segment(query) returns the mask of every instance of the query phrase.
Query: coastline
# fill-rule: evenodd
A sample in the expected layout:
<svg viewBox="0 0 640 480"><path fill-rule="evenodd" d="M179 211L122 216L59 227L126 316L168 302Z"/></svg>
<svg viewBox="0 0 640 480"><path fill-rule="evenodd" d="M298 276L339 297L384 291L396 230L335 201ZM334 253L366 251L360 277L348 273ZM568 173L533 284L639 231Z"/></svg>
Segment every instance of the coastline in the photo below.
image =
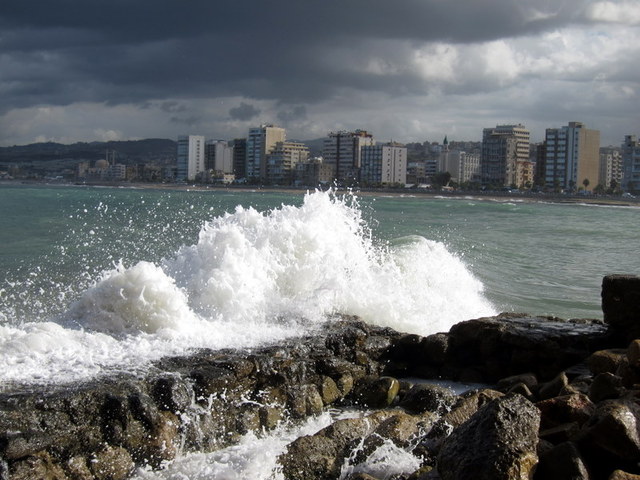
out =
<svg viewBox="0 0 640 480"><path fill-rule="evenodd" d="M573 195L549 193L482 191L456 191L452 192L427 190L414 188L398 189L351 189L340 188L335 190L339 194L351 192L357 196L404 197L435 199L468 200L504 203L538 203L561 204L581 204L593 206L628 207L640 208L640 198L632 197L589 195ZM0 187L7 186L85 187L103 187L184 191L258 193L285 193L295 195L304 195L313 189L301 187L230 185L211 185L151 183L131 183L127 182L109 183L91 183L49 182L14 180L4 180L0 182Z"/></svg>

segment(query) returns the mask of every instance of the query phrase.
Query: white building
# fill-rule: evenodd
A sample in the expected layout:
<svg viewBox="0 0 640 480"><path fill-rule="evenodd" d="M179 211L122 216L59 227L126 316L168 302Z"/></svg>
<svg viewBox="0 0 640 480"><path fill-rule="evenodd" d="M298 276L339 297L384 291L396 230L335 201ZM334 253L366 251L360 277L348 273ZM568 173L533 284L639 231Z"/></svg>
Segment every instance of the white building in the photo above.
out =
<svg viewBox="0 0 640 480"><path fill-rule="evenodd" d="M262 125L259 127L251 128L248 135L246 147L246 177L254 179L266 179L267 175L267 156L273 149L278 142L284 142L286 139L286 132L284 128L273 126L275 125Z"/></svg>
<svg viewBox="0 0 640 480"><path fill-rule="evenodd" d="M361 174L360 178L363 184L406 184L407 170L407 148L403 145L391 142L386 144L372 145L366 145L361 148Z"/></svg>
<svg viewBox="0 0 640 480"><path fill-rule="evenodd" d="M177 154L177 181L194 181L198 173L205 172L205 137L197 135L184 135L178 137Z"/></svg>
<svg viewBox="0 0 640 480"><path fill-rule="evenodd" d="M233 147L228 144L228 142L221 140L207 140L205 147L205 169L224 174L233 174Z"/></svg>

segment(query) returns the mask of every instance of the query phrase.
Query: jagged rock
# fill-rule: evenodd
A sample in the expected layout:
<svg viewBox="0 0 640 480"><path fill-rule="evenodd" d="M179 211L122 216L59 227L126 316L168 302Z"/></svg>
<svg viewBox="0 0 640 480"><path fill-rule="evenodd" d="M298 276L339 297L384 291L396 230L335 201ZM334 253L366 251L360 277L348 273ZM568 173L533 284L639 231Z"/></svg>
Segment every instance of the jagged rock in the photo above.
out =
<svg viewBox="0 0 640 480"><path fill-rule="evenodd" d="M323 376L320 386L320 393L322 400L325 405L328 405L334 402L343 396L341 390L336 383L332 378L327 376Z"/></svg>
<svg viewBox="0 0 640 480"><path fill-rule="evenodd" d="M515 385L508 389L507 393L516 393L521 395L529 400L533 402L536 401L535 395L533 393L526 384L520 383Z"/></svg>
<svg viewBox="0 0 640 480"><path fill-rule="evenodd" d="M620 366L626 359L627 349L607 349L597 351L590 355L587 361L590 371L595 375L602 373L610 373L615 374Z"/></svg>
<svg viewBox="0 0 640 480"><path fill-rule="evenodd" d="M485 381L492 382L502 378L530 371L540 379L550 379L564 369L582 361L609 341L608 330L602 323L594 320L579 320L563 321L555 318L526 316L522 314L502 314L498 316L466 321L454 325L449 332L449 340L447 352L447 364L459 369L472 368L482 373Z"/></svg>
<svg viewBox="0 0 640 480"><path fill-rule="evenodd" d="M495 399L484 406L466 422L456 429L444 442L438 456L438 471L443 480L467 479L471 478L479 480L522 479L529 479L538 460L536 451L540 414L533 404L520 395L515 394Z"/></svg>
<svg viewBox="0 0 640 480"><path fill-rule="evenodd" d="M591 478L583 459L579 451L573 443L569 442L564 442L549 450L540 456L540 460L535 472L534 480L565 480L569 479L576 480L588 480Z"/></svg>
<svg viewBox="0 0 640 480"><path fill-rule="evenodd" d="M173 375L169 376L164 376L158 379L155 383L152 391L153 397L157 403L159 408L168 411L177 412L186 410L193 402L194 390L181 379Z"/></svg>
<svg viewBox="0 0 640 480"><path fill-rule="evenodd" d="M521 374L515 375L500 379L496 384L496 389L505 393L515 386L515 385L522 384L526 386L529 389L535 388L538 384L538 380L535 374L531 373L525 373Z"/></svg>
<svg viewBox="0 0 640 480"><path fill-rule="evenodd" d="M345 458L349 455L358 442L370 434L379 423L376 417L339 420L314 435L301 437L287 446L287 451L279 457L278 461L282 467L283 474L287 480L334 479L338 477Z"/></svg>
<svg viewBox="0 0 640 480"><path fill-rule="evenodd" d="M593 402L597 403L603 400L617 398L623 395L625 391L622 378L609 372L605 372L599 374L594 378L589 391L589 396Z"/></svg>
<svg viewBox="0 0 640 480"><path fill-rule="evenodd" d="M125 480L129 475L133 469L134 463L130 455L124 448L120 447L105 446L102 450L98 451L90 461L90 469L96 480Z"/></svg>
<svg viewBox="0 0 640 480"><path fill-rule="evenodd" d="M366 377L360 380L354 390L353 396L357 405L372 408L384 408L390 406L395 399L399 391L400 387L398 380L392 377L385 376L380 378L370 377Z"/></svg>
<svg viewBox="0 0 640 480"><path fill-rule="evenodd" d="M582 425L588 421L594 413L596 409L596 405L585 394L574 394L561 396L538 402L534 405L541 411L541 425L543 429L553 428L566 423L575 422L579 425Z"/></svg>
<svg viewBox="0 0 640 480"><path fill-rule="evenodd" d="M423 384L415 384L404 396L398 405L410 412L415 413L434 412L442 415L450 410L453 405L457 401L457 397L450 389L432 384L427 383Z"/></svg>
<svg viewBox="0 0 640 480"><path fill-rule="evenodd" d="M68 480L64 471L47 452L41 452L35 455L30 456L15 463L10 473L11 480Z"/></svg>
<svg viewBox="0 0 640 480"><path fill-rule="evenodd" d="M455 428L461 425L474 415L483 405L495 399L503 396L503 393L489 389L482 389L484 390L471 391L464 394L458 399L449 412L445 413L443 417L443 421Z"/></svg>
<svg viewBox="0 0 640 480"><path fill-rule="evenodd" d="M632 399L605 400L597 405L596 411L584 426L584 435L580 442L580 446L590 453L590 458L601 460L603 464L608 460L612 462L611 466L623 467L627 463L637 464L640 454L640 406ZM633 468L637 469L637 465Z"/></svg>
<svg viewBox="0 0 640 480"><path fill-rule="evenodd" d="M540 400L545 400L557 396L565 387L569 385L569 381L568 378L564 372L562 372L552 379L552 380L541 385L538 391L538 396Z"/></svg>

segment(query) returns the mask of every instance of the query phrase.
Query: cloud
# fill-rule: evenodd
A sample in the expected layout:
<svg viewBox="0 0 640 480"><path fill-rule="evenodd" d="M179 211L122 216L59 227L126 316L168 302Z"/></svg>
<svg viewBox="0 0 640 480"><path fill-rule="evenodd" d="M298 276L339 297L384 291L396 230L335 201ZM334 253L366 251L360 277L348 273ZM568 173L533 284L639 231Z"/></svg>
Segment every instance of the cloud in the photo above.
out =
<svg viewBox="0 0 640 480"><path fill-rule="evenodd" d="M640 57L640 3L630 1L472 0L399 0L379 3L368 0L297 2L292 0L215 2L192 0L187 7L171 0L114 0L103 2L21 0L0 5L0 142L11 143L39 137L93 139L100 132L121 132L124 137L160 136L175 137L176 124L217 137L244 135L251 121L280 123L296 131L288 136L311 139L341 126L385 130L384 135L415 141L438 128L456 128L462 132L481 132L482 125L504 121L508 108L516 121L565 123L581 111L609 116L613 107L628 112L628 105L640 102L640 66L629 59ZM637 115L628 114L611 124L611 133L602 136L615 139L614 124L637 124ZM39 108L55 110L58 120L48 118Z"/></svg>
<svg viewBox="0 0 640 480"><path fill-rule="evenodd" d="M231 108L229 111L229 115L232 119L244 121L250 120L258 115L262 112L254 106L246 103L242 103L237 107Z"/></svg>
<svg viewBox="0 0 640 480"><path fill-rule="evenodd" d="M307 119L307 111L305 105L298 105L289 110L277 112L277 118L286 126L293 122L298 122Z"/></svg>

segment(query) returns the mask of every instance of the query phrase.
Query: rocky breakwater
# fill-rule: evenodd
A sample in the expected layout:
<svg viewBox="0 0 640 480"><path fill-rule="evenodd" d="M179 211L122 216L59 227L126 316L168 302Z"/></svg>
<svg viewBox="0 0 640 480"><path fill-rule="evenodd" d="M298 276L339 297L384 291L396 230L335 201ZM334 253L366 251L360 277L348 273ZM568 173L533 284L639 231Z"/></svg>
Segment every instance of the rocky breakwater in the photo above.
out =
<svg viewBox="0 0 640 480"><path fill-rule="evenodd" d="M47 393L16 391L0 394L0 478L25 479L125 479L139 464L161 469L162 463L188 451L212 451L235 442L245 433L267 431L282 422L317 414L329 405L356 407L362 414L339 420L315 434L295 439L278 459L283 477L287 479L536 479L640 479L640 339L634 337L640 319L639 278L610 275L603 282L604 322L592 320L568 321L511 314L462 322L447 332L423 337L370 326L352 317L329 323L320 333L279 345L248 352L200 351L188 357L161 360L144 378L105 379L90 385L69 386ZM458 395L428 379L445 379L486 384Z"/></svg>

